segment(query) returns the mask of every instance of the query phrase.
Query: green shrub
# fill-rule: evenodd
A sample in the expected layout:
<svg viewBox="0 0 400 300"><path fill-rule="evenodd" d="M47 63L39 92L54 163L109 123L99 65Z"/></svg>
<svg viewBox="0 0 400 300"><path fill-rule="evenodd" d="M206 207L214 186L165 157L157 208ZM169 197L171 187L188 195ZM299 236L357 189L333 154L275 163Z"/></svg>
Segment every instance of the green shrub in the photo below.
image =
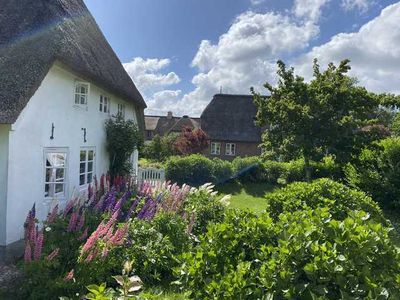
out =
<svg viewBox="0 0 400 300"><path fill-rule="evenodd" d="M212 173L213 179L213 183L220 184L220 183L224 183L227 181L232 178L233 174L232 166L230 162L229 161L225 161L217 158L212 159L213 166Z"/></svg>
<svg viewBox="0 0 400 300"><path fill-rule="evenodd" d="M185 253L182 257L182 266L176 269L176 273L180 278L179 282L190 291L189 297L196 299L377 299L398 299L400 295L400 259L398 251L389 238L389 229L368 219L368 214L364 212L350 212L344 220L336 220L330 213L328 208L310 208L280 215L280 220L274 221L267 213L257 216L247 212L229 211L223 223L210 225L207 233L201 237L198 245L190 252Z"/></svg>
<svg viewBox="0 0 400 300"><path fill-rule="evenodd" d="M144 168L152 168L163 169L165 165L164 164L163 162L153 160L144 158L140 158L138 163L139 167Z"/></svg>
<svg viewBox="0 0 400 300"><path fill-rule="evenodd" d="M346 218L351 211L360 210L368 212L375 221L385 223L386 221L378 205L369 197L364 193L328 179L319 179L311 183L301 182L293 183L283 188L270 193L265 197L268 204L268 212L272 218L277 219L281 213L291 213L306 208L314 209L323 207L328 209L335 219L342 220Z"/></svg>
<svg viewBox="0 0 400 300"><path fill-rule="evenodd" d="M289 162L265 161L263 165L265 172L265 177L268 183L275 184L287 184L296 181L304 181L304 160L294 160Z"/></svg>
<svg viewBox="0 0 400 300"><path fill-rule="evenodd" d="M167 282L172 280L172 268L178 266L175 256L179 255L188 249L189 245L189 237L187 234L187 223L179 216L169 213L158 214L151 222L135 220L130 224L129 233L129 237L131 241L130 246L125 249L123 255L126 259L133 262L133 270L135 274L139 276L146 285L157 284L161 282Z"/></svg>
<svg viewBox="0 0 400 300"><path fill-rule="evenodd" d="M213 162L209 159L201 155L196 154L184 157L173 157L169 159L166 163L166 175L167 179L177 183L181 185L185 183L192 186L198 186L208 182L214 182L213 169Z"/></svg>
<svg viewBox="0 0 400 300"><path fill-rule="evenodd" d="M197 189L193 190L189 195L185 203L184 211L188 215L195 214L195 222L192 228L192 232L195 236L206 232L207 226L212 223L216 223L223 219L225 208L219 199L216 198L216 192L213 191L214 186L210 184L205 184Z"/></svg>
<svg viewBox="0 0 400 300"><path fill-rule="evenodd" d="M166 175L167 179L173 182L177 182L179 184L188 184L192 186L199 186L205 183L211 182L214 183L222 183L228 180L232 177L232 168L230 162L215 158L212 160L202 155L196 154L190 156L180 157L176 156L169 159L165 165Z"/></svg>
<svg viewBox="0 0 400 300"><path fill-rule="evenodd" d="M319 178L329 178L335 180L342 180L344 177L344 173L342 167L338 164L337 164L332 156L326 156L319 162L311 162L312 174L314 179Z"/></svg>
<svg viewBox="0 0 400 300"><path fill-rule="evenodd" d="M243 158L239 157L235 158L232 162L232 166L235 176L242 182L260 182L265 180L265 173L261 158L256 156L251 157L247 157Z"/></svg>
<svg viewBox="0 0 400 300"><path fill-rule="evenodd" d="M384 206L399 207L400 205L400 137L383 140L369 148L364 149L355 163L347 165L345 169L346 179L351 186L359 188L372 196L373 199L379 202Z"/></svg>

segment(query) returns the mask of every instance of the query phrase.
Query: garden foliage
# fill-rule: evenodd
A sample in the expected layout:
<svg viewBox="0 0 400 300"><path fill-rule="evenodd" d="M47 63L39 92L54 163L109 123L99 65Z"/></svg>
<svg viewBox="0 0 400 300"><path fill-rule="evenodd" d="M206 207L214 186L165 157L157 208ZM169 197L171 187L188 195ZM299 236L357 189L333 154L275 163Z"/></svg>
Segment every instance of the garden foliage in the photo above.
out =
<svg viewBox="0 0 400 300"><path fill-rule="evenodd" d="M216 197L210 184L196 190L186 185L180 187L175 184L164 183L153 187L146 183L141 185L137 191L128 179L118 177L114 178L114 185L110 184L109 177L102 176L99 185L96 179L93 186L89 186L87 199L77 197L70 200L62 212L56 204L43 224L37 223L34 206L28 215L25 226L26 246L23 266L25 277L23 284L14 291L16 299L52 299L62 295L69 296L84 292L87 285L94 283L105 283L111 287L115 287L115 282L111 275L118 275L125 261L133 262L132 269L135 275L139 275L148 284L166 283L172 280L172 268L178 265L175 257L188 250L193 240L192 236L194 231L199 234L203 233L208 223L216 222L222 218L223 205Z"/></svg>
<svg viewBox="0 0 400 300"><path fill-rule="evenodd" d="M354 163L347 165L345 169L347 181L352 186L360 189L371 195L373 199L377 201L386 207L400 207L400 136L383 140L369 147L364 149Z"/></svg>
<svg viewBox="0 0 400 300"><path fill-rule="evenodd" d="M110 118L105 124L106 132L107 149L109 153L110 161L110 172L113 176L120 175L130 175L131 167L129 160L134 150L138 150L141 148L143 141L142 133L133 120L124 120L122 115L118 114L116 117Z"/></svg>
<svg viewBox="0 0 400 300"><path fill-rule="evenodd" d="M340 220L336 219L330 212L329 208L315 208L308 207L297 211L283 213L275 222L267 213L257 216L247 212L230 211L223 222L209 226L206 234L200 237L200 243L190 252L185 253L182 257L182 267L176 269L176 274L180 277L179 284L190 292L190 297L194 299L376 299L397 299L400 295L400 267L399 252L390 240L388 228L370 219L369 213L361 211L349 211L348 215Z"/></svg>

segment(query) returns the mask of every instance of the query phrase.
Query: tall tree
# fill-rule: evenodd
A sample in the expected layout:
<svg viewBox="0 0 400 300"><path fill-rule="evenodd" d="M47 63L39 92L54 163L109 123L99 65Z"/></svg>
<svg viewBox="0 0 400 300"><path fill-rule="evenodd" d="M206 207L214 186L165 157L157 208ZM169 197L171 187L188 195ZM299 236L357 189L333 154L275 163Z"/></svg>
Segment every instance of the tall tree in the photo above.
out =
<svg viewBox="0 0 400 300"><path fill-rule="evenodd" d="M306 177L308 181L311 177L310 170L310 160L316 160L326 154L333 154L339 162L348 161L355 149L361 149L361 144L365 143L364 132L360 129L365 125L377 123L369 117L378 109L381 98L387 102L390 95L380 96L369 92L363 87L357 86L357 80L347 75L350 69L349 60L344 60L336 67L332 62L325 71L321 72L318 62L314 60L312 81L306 83L303 77L295 75L293 67L288 69L282 61L278 61L278 82L276 86L266 82L264 86L269 92L271 96L265 97L251 89L258 110L257 117L257 124L268 128L263 135L263 146L269 153L289 157L295 155L300 155L304 158Z"/></svg>

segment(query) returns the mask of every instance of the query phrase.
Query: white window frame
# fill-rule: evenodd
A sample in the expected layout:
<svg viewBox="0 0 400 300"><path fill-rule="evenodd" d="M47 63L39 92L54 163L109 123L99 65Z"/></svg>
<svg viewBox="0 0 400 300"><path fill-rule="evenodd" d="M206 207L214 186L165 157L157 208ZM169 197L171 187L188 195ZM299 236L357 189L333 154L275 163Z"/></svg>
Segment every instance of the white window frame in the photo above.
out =
<svg viewBox="0 0 400 300"><path fill-rule="evenodd" d="M100 95L99 106L99 111L103 113L108 114L110 113L110 109L111 103L110 97L109 97L105 95Z"/></svg>
<svg viewBox="0 0 400 300"><path fill-rule="evenodd" d="M94 147L81 147L79 153L79 179L78 177L80 187L85 187L89 184L93 182L93 179L96 173L96 148ZM93 154L92 159L89 159L89 152L93 150ZM81 155L82 152L85 152L85 156L84 160L82 160ZM89 164L92 163L92 168L89 172ZM82 173L81 167L81 164L83 164L84 168ZM83 183L81 183L81 176L83 176ZM90 173L90 178L89 176Z"/></svg>
<svg viewBox="0 0 400 300"><path fill-rule="evenodd" d="M220 155L221 149L221 143L219 142L211 142L211 147L210 154L213 155Z"/></svg>
<svg viewBox="0 0 400 300"><path fill-rule="evenodd" d="M234 143L226 143L225 151L225 155L231 156L235 156L236 154L236 144Z"/></svg>
<svg viewBox="0 0 400 300"><path fill-rule="evenodd" d="M90 93L90 85L88 82L76 81L74 87L75 87L74 92L74 105L81 107L85 107L85 109L88 105L88 101ZM77 91L78 87L82 87L82 86L86 87L87 92L85 93L83 93L79 91ZM82 96L85 98L84 103L82 103Z"/></svg>
<svg viewBox="0 0 400 300"><path fill-rule="evenodd" d="M118 104L118 109L117 114L120 115L120 113L124 120L125 118L125 111L126 109L125 104Z"/></svg>
<svg viewBox="0 0 400 300"><path fill-rule="evenodd" d="M44 148L43 154L44 176L44 181L43 185L44 189L44 198L47 199L57 198L58 199L63 199L67 198L68 184L68 173L69 153L68 148ZM64 166L60 167L52 167L47 166L47 158L49 153L64 154L65 158ZM47 180L47 169L54 169L52 177L55 176L55 179L51 179ZM57 170L61 170L60 169L64 170L62 178L57 178ZM63 190L60 192L56 192L57 185L61 184L63 185ZM46 186L49 185L49 191L46 195Z"/></svg>

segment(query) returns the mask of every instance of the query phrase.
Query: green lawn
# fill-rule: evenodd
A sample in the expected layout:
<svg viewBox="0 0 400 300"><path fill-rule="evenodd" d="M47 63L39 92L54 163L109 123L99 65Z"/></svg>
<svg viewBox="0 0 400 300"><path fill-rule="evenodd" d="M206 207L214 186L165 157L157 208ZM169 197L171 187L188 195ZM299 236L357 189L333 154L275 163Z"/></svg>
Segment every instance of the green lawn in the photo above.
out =
<svg viewBox="0 0 400 300"><path fill-rule="evenodd" d="M240 209L249 209L255 213L259 213L265 209L267 205L265 198L264 200L266 194L270 192L276 188L276 186L271 185L263 183L249 183L243 184L235 182L231 183L225 184L216 188L219 192L221 196L228 194L232 195L230 207Z"/></svg>

